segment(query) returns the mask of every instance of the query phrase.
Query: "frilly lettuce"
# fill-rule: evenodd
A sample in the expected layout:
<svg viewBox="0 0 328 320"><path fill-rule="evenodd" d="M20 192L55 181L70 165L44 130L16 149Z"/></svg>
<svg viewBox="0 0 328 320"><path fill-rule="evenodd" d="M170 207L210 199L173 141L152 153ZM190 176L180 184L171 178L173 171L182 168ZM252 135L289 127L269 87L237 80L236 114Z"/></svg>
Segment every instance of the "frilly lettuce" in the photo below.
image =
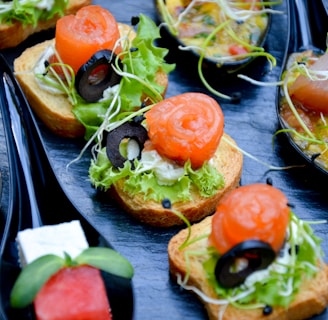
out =
<svg viewBox="0 0 328 320"><path fill-rule="evenodd" d="M55 15L62 16L64 15L64 11L68 4L68 0L59 0L49 1L42 6L40 6L40 0L14 0L12 1L0 1L0 24L10 24L15 21L19 21L25 25L30 24L36 26L39 21L44 21L53 18ZM49 2L51 9L49 10L47 9L48 3Z"/></svg>
<svg viewBox="0 0 328 320"><path fill-rule="evenodd" d="M96 160L92 159L89 171L89 177L93 185L97 188L105 191L111 187L117 181L124 178L124 191L133 195L142 193L145 200L152 200L159 202L168 197L172 203L180 201L192 200L192 191L197 190L203 197L209 197L216 193L217 190L224 187L224 178L217 170L206 163L199 170L192 170L189 160L184 164L184 174L171 184L167 185L160 184L153 169L143 170L142 163L135 159L133 170L130 161L126 161L123 168L117 168L113 167L106 154L105 149L103 149L99 152Z"/></svg>
<svg viewBox="0 0 328 320"><path fill-rule="evenodd" d="M123 72L127 74L131 74L142 79L142 83L134 77L129 77L123 76L120 82L119 90L120 110L120 114L127 112L131 112L141 105L142 96L146 94L150 98L153 103L158 102L166 87L159 85L156 81L156 73L161 70L168 73L174 69L175 65L166 63L164 59L169 49L157 47L154 44L156 39L160 38L159 27L148 17L141 13L136 36L132 42L132 47L138 50L132 50L124 56L122 61L123 65ZM111 99L96 103L86 103L79 99L77 104L73 107L73 112L76 117L86 128L86 133L85 138L88 139L95 132L106 117L105 115L108 108L112 101Z"/></svg>
<svg viewBox="0 0 328 320"><path fill-rule="evenodd" d="M309 224L301 220L291 213L291 221L289 225L287 244L284 253L291 256L287 263L280 260L273 263L268 269L265 277L260 277L248 285L246 280L242 286L231 289L224 288L219 285L216 280L214 271L219 255L212 247L208 248L209 259L205 261L203 265L208 277L209 281L219 296L230 301L233 296L237 296L243 292L247 291L251 292L232 304L239 308L249 309L267 305L274 307L277 306L288 307L295 297L303 280L314 276L320 268L320 261L322 261L322 251L320 247L321 240L315 236L312 229ZM299 247L298 252L289 248L295 248L295 244Z"/></svg>

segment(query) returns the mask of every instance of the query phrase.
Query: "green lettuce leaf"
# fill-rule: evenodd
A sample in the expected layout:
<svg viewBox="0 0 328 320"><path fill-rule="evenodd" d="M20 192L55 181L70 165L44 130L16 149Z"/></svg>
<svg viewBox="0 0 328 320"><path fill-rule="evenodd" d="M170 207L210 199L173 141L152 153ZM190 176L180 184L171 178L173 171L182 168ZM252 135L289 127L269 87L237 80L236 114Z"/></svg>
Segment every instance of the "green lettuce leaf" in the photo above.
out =
<svg viewBox="0 0 328 320"><path fill-rule="evenodd" d="M122 61L123 65L123 71L127 73L133 74L143 80L143 84L136 79L123 76L120 83L120 94L121 108L120 113L127 112L131 112L141 105L143 94L148 95L154 102L164 93L165 87L158 85L155 79L156 73L161 70L167 73L171 72L175 67L175 65L166 63L164 59L168 52L167 48L162 48L155 46L156 39L160 38L159 29L153 21L141 13L136 36L132 43L132 47L138 49L125 55ZM85 138L87 141L105 119L105 114L109 105L111 105L112 99L99 103L88 104L78 99L78 103L74 106L72 111L77 119L85 126L86 130ZM156 90L157 95L155 98L153 90Z"/></svg>
<svg viewBox="0 0 328 320"><path fill-rule="evenodd" d="M16 21L23 23L23 25L32 24L30 25L36 26L39 21L44 21L53 18L55 15L62 16L64 15L64 11L68 4L68 0L55 0L50 10L36 7L41 2L38 0L30 0L24 1L15 0L11 1L0 1L0 24L10 24Z"/></svg>
<svg viewBox="0 0 328 320"><path fill-rule="evenodd" d="M203 197L209 197L216 193L218 189L223 188L224 184L224 180L222 174L218 173L217 170L206 163L199 170L192 170L190 162L186 162L184 168L184 175L177 180L173 184L167 185L159 184L153 170L144 171L139 169L141 164L138 160L134 160L134 164L135 170L133 170L130 162L126 161L123 168L117 168L113 167L106 154L105 149L101 149L96 160L92 160L89 170L89 177L92 184L98 189L106 191L116 182L121 179L124 179L124 191L132 195L142 193L145 200L153 200L160 203L164 198L169 198L172 203L180 201L192 200L192 191L197 190Z"/></svg>
<svg viewBox="0 0 328 320"><path fill-rule="evenodd" d="M157 179L153 172L151 171L140 174L134 174L130 176L125 180L124 187L124 191L132 195L142 193L145 200L153 200L157 202L161 202L165 198L170 199L171 203L181 201L192 200L190 190L191 182L188 176L184 176L172 185L162 185L158 184Z"/></svg>
<svg viewBox="0 0 328 320"><path fill-rule="evenodd" d="M97 160L91 160L91 164L89 170L89 176L92 184L97 188L105 191L109 189L115 182L123 178L125 178L133 174L131 164L129 161L126 161L123 168L117 168L113 167L106 154L105 149L98 153Z"/></svg>
<svg viewBox="0 0 328 320"><path fill-rule="evenodd" d="M111 102L110 100L100 102L90 103L85 102L83 99L76 95L79 102L73 109L72 111L81 124L85 127L86 131L84 136L85 140L89 140L94 133L98 130L99 126L103 123L106 112Z"/></svg>
<svg viewBox="0 0 328 320"><path fill-rule="evenodd" d="M223 176L217 172L216 168L205 162L200 169L196 170L192 170L190 161L187 161L185 167L186 167L186 171L193 183L198 189L200 193L203 197L211 197L216 193L218 189L222 189L225 184Z"/></svg>

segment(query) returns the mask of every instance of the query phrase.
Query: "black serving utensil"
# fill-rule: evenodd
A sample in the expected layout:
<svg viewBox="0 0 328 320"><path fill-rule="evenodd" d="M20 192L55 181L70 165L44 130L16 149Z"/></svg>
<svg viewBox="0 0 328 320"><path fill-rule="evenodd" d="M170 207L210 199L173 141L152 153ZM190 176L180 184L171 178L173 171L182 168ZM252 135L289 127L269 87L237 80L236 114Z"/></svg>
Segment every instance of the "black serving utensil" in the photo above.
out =
<svg viewBox="0 0 328 320"><path fill-rule="evenodd" d="M328 17L320 16L321 3L320 1L302 0L288 0L289 12L289 26L290 24L289 38L288 55L297 52L308 50L312 50L322 55L324 49L326 48L326 43L324 42L317 46L318 40L322 36L316 32L316 25L326 25L326 23L322 20Z"/></svg>
<svg viewBox="0 0 328 320"><path fill-rule="evenodd" d="M284 66L282 69L281 77L293 60L297 54L311 49L315 55L319 56L323 54L326 47L326 37L328 29L328 16L324 9L323 2L319 1L305 0L288 0L289 36L289 40L284 59ZM295 141L291 133L285 132L289 142L296 151L307 161L317 169L323 173L328 174L328 172L316 159L316 158L305 153ZM287 124L283 119L281 115L281 107L284 95L282 87L278 87L276 94L276 108L279 121L282 129L287 129L289 128Z"/></svg>
<svg viewBox="0 0 328 320"><path fill-rule="evenodd" d="M192 64L197 70L197 63L200 58L200 54L197 49L185 50L180 50L179 47L186 47L185 43L177 36L172 33L169 28L165 23L165 15L163 12L163 8L161 4L162 3L166 4L166 0L154 0L157 16L159 23L163 24L163 27L161 27L162 33L163 38L168 40L167 42L175 57L181 57L181 64L186 64L189 69ZM204 69L211 70L216 73L224 75L235 75L239 71L251 63L255 58L250 56L251 57L242 58L239 60L227 60L218 64L218 61L213 58L205 56L202 62ZM257 44L258 47L262 47L265 43L270 29L271 21L271 13L268 13L268 22L266 27L263 32L259 37Z"/></svg>
<svg viewBox="0 0 328 320"><path fill-rule="evenodd" d="M1 209L1 205L2 193L2 174L0 170L0 207Z"/></svg>
<svg viewBox="0 0 328 320"><path fill-rule="evenodd" d="M88 221L75 207L67 197L56 178L46 154L38 128L30 108L8 64L2 55L0 55L0 93L0 104L7 146L10 176L9 191L9 203L6 223L0 249L0 276L1 280L0 297L0 313L1 319L35 319L32 307L20 310L12 309L9 304L10 292L20 270L15 239L18 231L28 228L32 228L47 224L55 224L76 219L80 221L90 246L106 246L112 248L106 239ZM104 280L112 311L113 319L133 319L133 293L131 280L108 274L103 273Z"/></svg>

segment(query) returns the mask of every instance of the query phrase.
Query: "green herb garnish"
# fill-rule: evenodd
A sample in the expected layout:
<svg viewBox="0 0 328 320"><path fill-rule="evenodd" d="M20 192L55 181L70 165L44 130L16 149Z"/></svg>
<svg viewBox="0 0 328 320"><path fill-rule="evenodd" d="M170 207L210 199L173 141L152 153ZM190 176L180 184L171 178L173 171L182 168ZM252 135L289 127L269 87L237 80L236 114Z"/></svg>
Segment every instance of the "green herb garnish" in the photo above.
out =
<svg viewBox="0 0 328 320"><path fill-rule="evenodd" d="M59 0L49 1L41 8L39 0L27 0L23 1L19 0L13 0L11 1L0 1L0 24L10 24L16 21L23 23L23 25L32 24L30 25L36 26L39 21L44 21L52 18L57 15L60 17L64 15L64 11L68 4L68 0Z"/></svg>
<svg viewBox="0 0 328 320"><path fill-rule="evenodd" d="M210 197L217 192L217 190L224 187L224 177L215 168L208 163L204 163L202 167L196 170L192 170L190 161L185 162L183 175L176 180L171 181L165 185L159 183L155 172L157 166L144 168L142 161L134 160L134 168L133 170L130 162L126 161L123 168L117 168L113 167L106 154L105 149L99 151L96 160L92 160L89 170L89 176L92 183L95 187L103 190L107 190L120 179L125 179L124 184L124 190L130 194L134 195L142 193L145 200L153 200L160 203L163 198L169 198L172 203L180 201L187 201L192 199L191 191L196 188L201 195L205 197Z"/></svg>

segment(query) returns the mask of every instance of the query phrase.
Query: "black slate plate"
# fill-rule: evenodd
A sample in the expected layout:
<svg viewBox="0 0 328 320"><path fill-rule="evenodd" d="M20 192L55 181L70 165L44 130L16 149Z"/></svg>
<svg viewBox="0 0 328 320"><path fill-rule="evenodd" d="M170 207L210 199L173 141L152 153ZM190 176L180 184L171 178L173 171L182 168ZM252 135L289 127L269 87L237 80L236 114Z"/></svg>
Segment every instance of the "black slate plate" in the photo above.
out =
<svg viewBox="0 0 328 320"><path fill-rule="evenodd" d="M56 137L39 124L50 161L62 186L73 202L99 230L121 254L128 258L135 268L135 275L133 280L135 296L135 320L169 319L176 320L194 320L207 319L207 315L202 305L194 295L179 288L170 278L168 270L167 249L168 240L181 228L159 229L143 225L131 218L113 203L95 192L88 182L87 171L89 164L89 156L87 152L79 162L66 169L68 161L77 157L84 144L83 141L73 141ZM300 165L294 169L269 171L267 167L245 156L241 183L246 184L265 181L267 177L272 178L273 184L284 192L295 207L294 211L301 217L306 219L311 218L326 219L328 210L328 200L326 188L327 180L311 168L290 145L285 137L279 135L275 140L272 148L272 137L279 127L275 104L275 86L254 86L238 78L227 81L227 78L213 75L209 80L214 87L229 93L237 90L243 95L239 104L229 103L218 99L225 116L225 131L237 141L239 147L266 163L279 167L290 165ZM271 29L264 47L277 58L277 67L271 70L264 59L258 59L242 72L258 80L269 82L276 82L279 78L287 40L287 25L286 4L284 3L276 8L284 14L272 16ZM156 20L156 13L153 1L138 2L134 0L111 1L103 0L95 0L95 3L100 4L109 9L120 22L130 23L131 17L143 12ZM167 96L171 96L188 91L207 92L198 78L197 72L185 61L184 65L178 64L177 69L169 76L170 81ZM52 36L53 31L32 37L26 42L14 50L8 50L4 53L11 61L27 46ZM328 255L328 225L320 225L315 228L317 233L323 240L323 249ZM0 167L7 173L8 167L2 153L0 152ZM326 312L312 320L327 320L328 313ZM5 193L2 202L4 210L7 206L8 197ZM169 54L169 61L176 62L176 56ZM4 190L9 180L4 174ZM0 130L0 142L2 138ZM3 147L0 143L1 151Z"/></svg>

